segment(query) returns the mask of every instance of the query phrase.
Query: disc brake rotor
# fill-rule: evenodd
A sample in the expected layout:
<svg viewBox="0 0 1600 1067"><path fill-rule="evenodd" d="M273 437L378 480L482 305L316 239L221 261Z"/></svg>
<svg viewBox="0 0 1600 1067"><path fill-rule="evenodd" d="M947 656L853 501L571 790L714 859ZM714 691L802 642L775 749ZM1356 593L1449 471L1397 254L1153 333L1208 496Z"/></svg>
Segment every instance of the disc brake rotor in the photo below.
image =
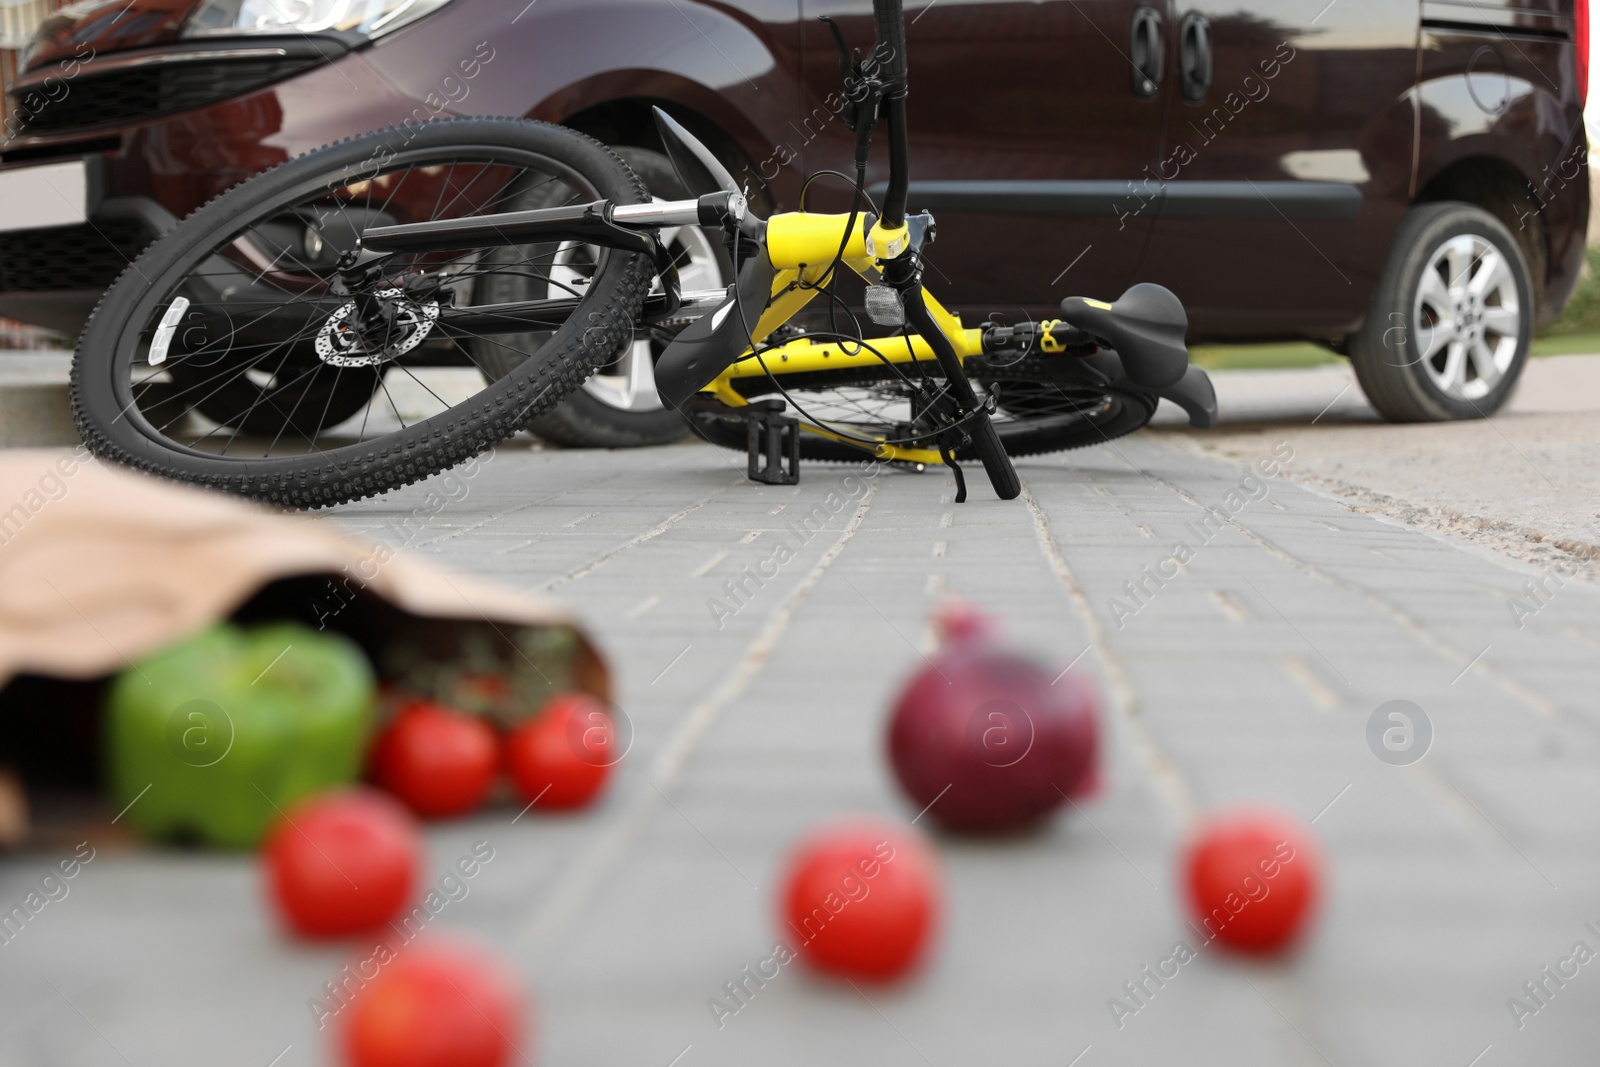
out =
<svg viewBox="0 0 1600 1067"><path fill-rule="evenodd" d="M356 301L348 302L336 310L318 332L315 341L315 350L322 361L334 367L347 368L372 366L398 358L416 348L431 332L439 316L438 301L419 303L404 294L401 288L378 290L375 296L393 301L395 317L387 343L377 348L369 347L367 338L351 323L356 311Z"/></svg>

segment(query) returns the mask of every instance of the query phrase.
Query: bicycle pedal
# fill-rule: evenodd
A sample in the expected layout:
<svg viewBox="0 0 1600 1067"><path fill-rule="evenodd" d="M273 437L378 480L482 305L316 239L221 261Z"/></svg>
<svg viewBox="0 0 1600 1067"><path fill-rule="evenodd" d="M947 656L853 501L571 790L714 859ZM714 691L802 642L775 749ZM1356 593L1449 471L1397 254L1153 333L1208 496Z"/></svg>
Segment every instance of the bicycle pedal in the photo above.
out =
<svg viewBox="0 0 1600 1067"><path fill-rule="evenodd" d="M747 476L751 481L775 485L791 485L799 483L799 420L781 414L785 407L783 401L759 401L750 405L746 413L747 429Z"/></svg>

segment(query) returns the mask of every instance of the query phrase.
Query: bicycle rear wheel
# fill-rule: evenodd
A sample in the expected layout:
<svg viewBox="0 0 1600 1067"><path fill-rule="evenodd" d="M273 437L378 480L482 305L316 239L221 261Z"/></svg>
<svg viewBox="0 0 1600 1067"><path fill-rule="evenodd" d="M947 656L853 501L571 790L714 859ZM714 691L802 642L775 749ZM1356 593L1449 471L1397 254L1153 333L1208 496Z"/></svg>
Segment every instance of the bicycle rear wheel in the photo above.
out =
<svg viewBox="0 0 1600 1067"><path fill-rule="evenodd" d="M997 368L969 360L968 371L979 391L998 386L998 408L991 416L993 427L1007 454L1013 457L1060 451L1104 443L1142 428L1154 414L1158 399L1149 395L1076 380L1060 380L1038 357L1031 357L1010 368ZM859 437L904 440L918 435L911 387L881 367L861 370L778 376L784 388L797 403L826 426ZM739 451L745 450L747 433L743 420L696 412L692 421L698 433L713 443ZM864 449L802 431L799 448L803 459L828 462L852 462L871 454ZM740 378L734 386L751 400L783 397L770 378ZM954 453L958 461L976 460L969 447Z"/></svg>
<svg viewBox="0 0 1600 1067"><path fill-rule="evenodd" d="M439 472L489 448L559 402L629 339L654 271L644 255L595 248L593 273L582 290L563 285L551 245L473 247L391 256L354 295L340 280L339 262L367 227L493 214L539 187L551 203L642 202L647 193L622 160L600 143L566 128L513 119L465 119L374 132L317 150L249 179L201 208L146 250L108 291L80 337L72 378L73 409L80 431L96 455L163 475L294 507L327 505L385 491ZM479 353L517 338L475 294L502 273L567 291L577 304L512 371L489 380L478 365Z"/></svg>

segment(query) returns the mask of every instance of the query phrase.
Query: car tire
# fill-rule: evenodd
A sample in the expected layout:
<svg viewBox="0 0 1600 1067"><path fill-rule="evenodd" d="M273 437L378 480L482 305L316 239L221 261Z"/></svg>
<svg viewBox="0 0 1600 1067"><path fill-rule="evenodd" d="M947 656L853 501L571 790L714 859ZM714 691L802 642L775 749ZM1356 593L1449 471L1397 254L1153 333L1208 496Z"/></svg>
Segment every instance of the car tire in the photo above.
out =
<svg viewBox="0 0 1600 1067"><path fill-rule="evenodd" d="M1513 392L1527 358L1533 332L1534 298L1531 275L1518 242L1500 221L1479 207L1461 202L1438 202L1414 206L1400 227L1362 329L1350 338L1349 349L1355 374L1370 403L1388 420L1398 422L1449 421L1488 417L1501 408Z"/></svg>
<svg viewBox="0 0 1600 1067"><path fill-rule="evenodd" d="M545 441L565 447L594 448L626 448L666 444L679 440L690 432L684 416L654 399L653 384L641 402L631 390L626 374L606 374L627 364L617 360L599 370L559 404L526 426ZM679 257L685 288L719 288L733 275L727 250L707 231L685 230L668 245ZM645 148L621 146L615 148L656 199L684 199L688 197L667 156ZM508 374L521 357L509 347L502 345L480 351L478 361L488 375ZM630 358L642 356L648 344L654 357L660 356L660 343L638 342ZM525 335L520 346L529 351L539 343L537 335ZM493 293L493 299L520 299L531 294ZM547 205L530 201L518 207L538 207Z"/></svg>

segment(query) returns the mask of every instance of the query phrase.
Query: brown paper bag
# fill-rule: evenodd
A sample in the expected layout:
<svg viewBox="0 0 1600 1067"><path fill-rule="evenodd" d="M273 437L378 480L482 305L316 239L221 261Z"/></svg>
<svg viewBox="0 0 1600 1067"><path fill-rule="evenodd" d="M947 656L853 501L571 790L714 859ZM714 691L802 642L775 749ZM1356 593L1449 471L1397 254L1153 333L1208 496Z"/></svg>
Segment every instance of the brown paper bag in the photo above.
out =
<svg viewBox="0 0 1600 1067"><path fill-rule="evenodd" d="M609 677L598 650L560 607L540 597L513 592L340 533L323 523L98 463L79 451L29 450L0 453L0 685L14 700L0 702L15 740L7 757L47 763L54 757L48 719L59 709L50 683L92 682L117 673L141 658L228 617L249 621L287 618L346 633L367 651L380 675L393 677L396 648L408 669L426 660L437 666L486 654L510 665L529 658L517 636L548 630L563 633L569 670L562 683L609 700ZM40 738L39 751L27 751L30 735ZM26 709L13 706L24 689Z"/></svg>

